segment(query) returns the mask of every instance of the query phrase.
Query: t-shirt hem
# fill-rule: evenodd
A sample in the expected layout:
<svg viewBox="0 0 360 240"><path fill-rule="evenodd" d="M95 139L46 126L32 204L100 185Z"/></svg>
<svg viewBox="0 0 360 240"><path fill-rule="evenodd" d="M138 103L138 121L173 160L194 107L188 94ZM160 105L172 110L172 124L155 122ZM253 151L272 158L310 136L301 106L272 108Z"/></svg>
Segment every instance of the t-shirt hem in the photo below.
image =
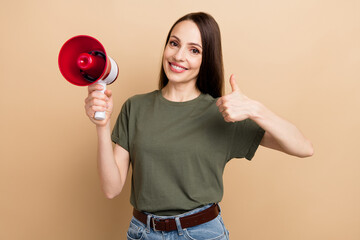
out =
<svg viewBox="0 0 360 240"><path fill-rule="evenodd" d="M260 126L259 129L258 129L252 144L247 154L246 154L245 158L250 161L254 156L257 149L260 144L261 141L265 133L265 129L264 131Z"/></svg>

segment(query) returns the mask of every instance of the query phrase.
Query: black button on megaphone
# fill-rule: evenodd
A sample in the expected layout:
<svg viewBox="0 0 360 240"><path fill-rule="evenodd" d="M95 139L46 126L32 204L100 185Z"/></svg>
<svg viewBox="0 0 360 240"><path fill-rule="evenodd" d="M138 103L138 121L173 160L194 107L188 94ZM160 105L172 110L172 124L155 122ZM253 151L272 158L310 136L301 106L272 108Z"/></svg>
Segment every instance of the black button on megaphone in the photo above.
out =
<svg viewBox="0 0 360 240"><path fill-rule="evenodd" d="M118 67L115 61L107 55L104 47L98 40L90 36L84 35L80 35L69 39L62 47L59 53L58 61L60 72L68 82L78 86L87 86L96 83L101 84L103 87L102 93L106 90L106 85L113 83L118 76ZM94 118L97 120L101 120L105 119L105 112L96 112Z"/></svg>

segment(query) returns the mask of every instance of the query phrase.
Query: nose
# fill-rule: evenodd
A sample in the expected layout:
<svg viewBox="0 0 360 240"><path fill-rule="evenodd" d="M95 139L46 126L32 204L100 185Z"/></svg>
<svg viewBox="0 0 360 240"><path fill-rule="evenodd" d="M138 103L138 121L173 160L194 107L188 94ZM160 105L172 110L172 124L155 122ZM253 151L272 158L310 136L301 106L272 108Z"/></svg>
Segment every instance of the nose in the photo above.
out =
<svg viewBox="0 0 360 240"><path fill-rule="evenodd" d="M185 49L183 48L179 48L177 52L175 53L174 58L176 61L183 61L185 58Z"/></svg>

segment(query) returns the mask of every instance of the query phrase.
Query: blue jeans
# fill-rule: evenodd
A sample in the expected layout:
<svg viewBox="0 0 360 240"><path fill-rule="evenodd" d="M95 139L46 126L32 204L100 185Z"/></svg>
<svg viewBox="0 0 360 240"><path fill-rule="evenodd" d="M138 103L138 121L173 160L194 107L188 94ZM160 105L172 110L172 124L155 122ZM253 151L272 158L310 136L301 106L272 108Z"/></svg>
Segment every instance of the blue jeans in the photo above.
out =
<svg viewBox="0 0 360 240"><path fill-rule="evenodd" d="M208 222L192 227L182 229L179 219L181 217L193 214L209 208L213 204L209 204L199 208L194 209L190 211L179 215L171 216L159 216L148 213L148 220L146 225L141 222L132 216L129 228L127 234L127 239L130 240L197 240L229 240L229 233L225 226L222 218L221 213L214 219ZM177 226L177 230L167 232L163 231L154 231L150 226L150 218L152 217L163 219L175 219Z"/></svg>

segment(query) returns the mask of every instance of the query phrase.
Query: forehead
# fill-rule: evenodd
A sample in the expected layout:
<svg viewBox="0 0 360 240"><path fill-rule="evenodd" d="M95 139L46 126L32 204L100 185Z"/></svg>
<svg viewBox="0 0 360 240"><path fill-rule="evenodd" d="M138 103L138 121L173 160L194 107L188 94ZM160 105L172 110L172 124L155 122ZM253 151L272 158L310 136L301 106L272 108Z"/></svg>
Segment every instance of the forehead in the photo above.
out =
<svg viewBox="0 0 360 240"><path fill-rule="evenodd" d="M194 22L189 20L185 20L177 24L173 29L170 36L175 36L179 38L182 42L187 42L196 43L200 45L201 45L201 35L199 30L197 26Z"/></svg>

